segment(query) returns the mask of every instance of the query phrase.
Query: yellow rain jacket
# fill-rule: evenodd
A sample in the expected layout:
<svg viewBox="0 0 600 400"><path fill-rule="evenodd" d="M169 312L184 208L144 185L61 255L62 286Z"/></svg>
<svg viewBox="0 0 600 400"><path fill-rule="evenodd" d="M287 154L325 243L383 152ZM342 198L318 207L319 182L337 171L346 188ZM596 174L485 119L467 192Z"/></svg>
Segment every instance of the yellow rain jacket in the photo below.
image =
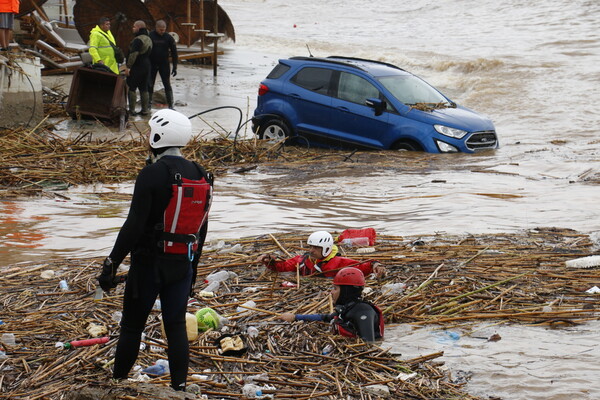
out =
<svg viewBox="0 0 600 400"><path fill-rule="evenodd" d="M104 64L112 70L115 74L119 74L118 65L114 55L114 51L111 45L111 42L116 45L116 42L110 30L108 32L104 32L98 25L90 31L89 47L90 46L89 52L93 59L93 63L97 63L98 61L102 60Z"/></svg>

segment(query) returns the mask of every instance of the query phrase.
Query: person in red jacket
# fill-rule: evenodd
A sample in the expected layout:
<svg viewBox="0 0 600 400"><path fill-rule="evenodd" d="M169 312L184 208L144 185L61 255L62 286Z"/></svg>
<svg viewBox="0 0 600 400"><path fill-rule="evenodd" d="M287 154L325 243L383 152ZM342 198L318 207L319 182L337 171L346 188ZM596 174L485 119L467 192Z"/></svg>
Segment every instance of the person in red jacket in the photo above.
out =
<svg viewBox="0 0 600 400"><path fill-rule="evenodd" d="M309 248L309 252L303 255L299 255L287 260L277 260L272 254L263 254L258 257L257 262L261 262L269 269L280 272L295 272L298 267L299 272L302 276L317 274L321 274L327 277L334 277L338 271L345 267L352 266L357 268L362 271L365 276L374 273L379 277L386 276L386 268L379 262L375 260L370 260L362 262L338 255L338 247L334 244L333 237L327 231L318 231L311 234L307 241Z"/></svg>

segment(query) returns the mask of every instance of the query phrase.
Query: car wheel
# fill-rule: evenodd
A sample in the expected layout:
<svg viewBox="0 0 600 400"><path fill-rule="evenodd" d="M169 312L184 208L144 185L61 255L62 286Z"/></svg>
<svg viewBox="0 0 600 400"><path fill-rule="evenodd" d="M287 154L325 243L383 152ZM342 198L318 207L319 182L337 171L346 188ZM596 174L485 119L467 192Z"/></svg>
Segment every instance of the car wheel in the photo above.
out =
<svg viewBox="0 0 600 400"><path fill-rule="evenodd" d="M419 151L421 150L418 145L408 142L395 142L391 148L394 150L405 151Z"/></svg>
<svg viewBox="0 0 600 400"><path fill-rule="evenodd" d="M268 140L271 142L277 142L285 140L290 136L290 130L286 123L279 119L271 119L260 125L259 131L259 138Z"/></svg>

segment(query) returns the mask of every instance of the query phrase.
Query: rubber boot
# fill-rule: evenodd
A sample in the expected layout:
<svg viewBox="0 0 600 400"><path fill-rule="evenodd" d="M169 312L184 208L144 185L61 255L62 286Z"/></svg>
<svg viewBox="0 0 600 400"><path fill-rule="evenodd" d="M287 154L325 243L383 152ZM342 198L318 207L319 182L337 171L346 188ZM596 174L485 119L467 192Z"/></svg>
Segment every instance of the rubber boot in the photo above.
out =
<svg viewBox="0 0 600 400"><path fill-rule="evenodd" d="M138 115L135 111L136 104L137 100L137 95L136 91L129 90L128 93L129 113L132 116Z"/></svg>
<svg viewBox="0 0 600 400"><path fill-rule="evenodd" d="M153 93L152 91L148 91L149 97L149 104L150 108L152 108L153 102Z"/></svg>
<svg viewBox="0 0 600 400"><path fill-rule="evenodd" d="M149 94L146 90L146 92L142 92L140 93L141 97L141 105L142 109L141 110L140 115L146 116L150 114L150 109Z"/></svg>
<svg viewBox="0 0 600 400"><path fill-rule="evenodd" d="M174 109L173 94L173 90L171 89L167 89L169 90L165 90L165 94L169 110L170 109Z"/></svg>

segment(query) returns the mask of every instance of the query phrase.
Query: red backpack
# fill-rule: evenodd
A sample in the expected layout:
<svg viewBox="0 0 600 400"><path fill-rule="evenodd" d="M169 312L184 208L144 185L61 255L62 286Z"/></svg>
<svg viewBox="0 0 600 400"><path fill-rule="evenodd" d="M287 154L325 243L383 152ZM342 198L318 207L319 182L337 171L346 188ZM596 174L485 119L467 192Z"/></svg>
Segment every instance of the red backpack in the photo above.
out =
<svg viewBox="0 0 600 400"><path fill-rule="evenodd" d="M198 232L207 219L212 199L212 180L198 164L194 163L203 175L202 179L194 180L183 178L179 172L174 172L169 165L169 170L175 181L172 185L172 196L163 216L163 228L160 236L163 252L167 254L187 254L191 262L194 253L198 247Z"/></svg>

